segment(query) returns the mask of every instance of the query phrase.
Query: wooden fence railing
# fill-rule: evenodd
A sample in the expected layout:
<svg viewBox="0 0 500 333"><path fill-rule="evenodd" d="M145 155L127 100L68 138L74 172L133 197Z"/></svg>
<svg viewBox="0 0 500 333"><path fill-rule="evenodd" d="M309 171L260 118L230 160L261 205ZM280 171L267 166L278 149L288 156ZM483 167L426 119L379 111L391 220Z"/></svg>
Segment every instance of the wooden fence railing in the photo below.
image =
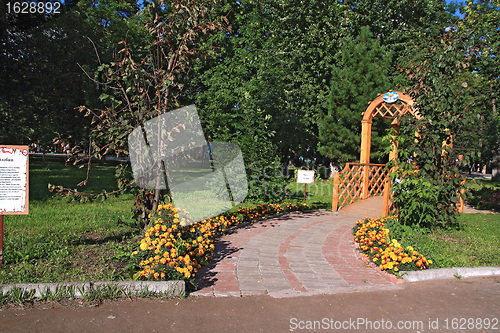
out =
<svg viewBox="0 0 500 333"><path fill-rule="evenodd" d="M389 177L389 171L384 164L375 164L347 163L342 171L334 173L332 211L335 211L342 207L361 199L365 199L372 196L384 194L383 207L383 215L387 216L391 210L390 205L392 193L390 192L391 184ZM464 209L464 202L459 195L457 206L457 212L462 213ZM463 195L464 190L460 191ZM462 184L466 181L463 179Z"/></svg>
<svg viewBox="0 0 500 333"><path fill-rule="evenodd" d="M333 195L332 210L335 211L340 208L361 199L365 199L369 197L384 194L388 197L384 199L384 213L389 202L389 180L388 178L389 170L385 168L385 164L373 164L351 163L347 163L343 170L334 174Z"/></svg>

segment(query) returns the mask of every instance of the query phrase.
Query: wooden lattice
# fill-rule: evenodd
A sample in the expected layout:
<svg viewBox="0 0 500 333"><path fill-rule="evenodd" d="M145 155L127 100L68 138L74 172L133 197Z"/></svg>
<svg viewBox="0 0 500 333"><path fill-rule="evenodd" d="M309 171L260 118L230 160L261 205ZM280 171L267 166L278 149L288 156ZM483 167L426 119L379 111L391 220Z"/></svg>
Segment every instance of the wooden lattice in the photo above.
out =
<svg viewBox="0 0 500 333"><path fill-rule="evenodd" d="M388 178L388 171L384 164L373 164L351 163L347 163L344 169L339 173L334 173L333 206L333 210L343 207L360 199L366 199L367 197L379 195L383 194L384 190L384 186ZM363 181L367 175L368 179L368 182ZM365 190L365 184L367 184L367 189Z"/></svg>
<svg viewBox="0 0 500 333"><path fill-rule="evenodd" d="M397 119L397 122L400 122L402 116L409 112L414 114L413 108L407 104L403 102L397 102L399 103L390 104L386 103L382 103L377 107L376 107L374 112L373 117L389 119Z"/></svg>
<svg viewBox="0 0 500 333"><path fill-rule="evenodd" d="M389 173L389 169L385 168L385 165L373 165L373 164L369 166L369 185L368 189L369 193L368 196L376 196L382 194L384 190L384 185L388 177Z"/></svg>

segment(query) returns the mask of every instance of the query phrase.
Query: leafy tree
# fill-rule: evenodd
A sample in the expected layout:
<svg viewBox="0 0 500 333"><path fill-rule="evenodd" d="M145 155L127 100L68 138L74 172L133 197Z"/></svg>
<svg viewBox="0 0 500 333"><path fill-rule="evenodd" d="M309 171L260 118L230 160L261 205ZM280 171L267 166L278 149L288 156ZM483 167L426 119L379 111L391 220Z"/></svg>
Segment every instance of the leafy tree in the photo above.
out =
<svg viewBox="0 0 500 333"><path fill-rule="evenodd" d="M344 67L344 43L350 43L359 36L362 27L369 26L373 36L386 53L392 55L386 75L391 79L393 89L404 86L404 79L398 75L398 58L408 58L406 45L414 40L424 39L448 25L451 17L443 0L410 1L365 0L334 2L288 0L267 2L265 8L270 20L268 48L271 54L272 71L279 72L280 81L285 92L282 110L294 117L290 119L298 119L297 126L291 127L299 140L290 139L283 142L287 144L281 151L284 157L290 149L306 157L308 150L317 155L318 144L323 155L333 156L324 150L325 133L319 134L324 115L328 113L331 80L341 75L334 73ZM342 153L353 156L351 147ZM377 60L386 63L386 58ZM357 133L361 126L358 122ZM364 111L366 104L359 112Z"/></svg>
<svg viewBox="0 0 500 333"><path fill-rule="evenodd" d="M0 98L0 121L2 125L2 130L0 134L0 142L14 144L27 144L35 132L41 133L39 123L43 121L42 115L51 112L44 90L50 89L50 79L45 76L51 66L55 66L52 59L47 59L47 48L44 42L49 39L43 33L52 18L46 15L40 14L29 15L11 12L7 12L7 3L14 4L10 0L1 3L2 10L2 24L0 38L2 47L0 55Z"/></svg>
<svg viewBox="0 0 500 333"><path fill-rule="evenodd" d="M10 14L6 16L6 27L3 31L3 51L0 57L0 70L2 74L2 80L0 84L0 109L6 130L2 132L0 139L3 143L26 143L34 142L44 146L53 145L53 139L58 138L63 142L69 142L75 145L82 144L86 146L89 139L89 120L75 109L80 105L85 104L95 106L99 105L99 87L89 81L82 68L87 71L97 66L96 51L109 55L102 58L103 62L112 59L113 41L121 40L127 33L129 39L140 40L141 33L131 0L127 2L111 0L103 2L65 2L60 13L50 15L38 14Z"/></svg>
<svg viewBox="0 0 500 333"><path fill-rule="evenodd" d="M210 46L219 49L210 62L199 62L192 80L192 97L198 108L208 141L226 141L238 144L242 150L249 182L249 191L247 198L254 201L272 201L282 199L285 193L284 188L285 183L280 171L279 142L283 138L278 135L286 129L277 124L287 115L282 109L283 93L278 74L269 68L269 32L269 17L261 5L251 1L228 2L231 31L213 36Z"/></svg>
<svg viewBox="0 0 500 333"><path fill-rule="evenodd" d="M382 93L388 90L391 85L388 75L391 62L391 55L372 35L368 27L363 27L360 31L360 35L353 39L347 38L342 47L341 59L338 64L332 67L332 77L327 112L322 115L318 125L319 129L319 151L329 157L341 162L358 158L360 150L360 138L362 113L366 110L368 103L376 97L378 93ZM374 127L373 134L377 134L377 128L380 135L373 135L372 144L375 157L378 151L381 151L381 138L384 134L383 127Z"/></svg>
<svg viewBox="0 0 500 333"><path fill-rule="evenodd" d="M500 63L498 50L500 49L500 1L496 0L480 0L478 1L469 1L464 4L461 9L464 16L458 27L458 32L461 39L466 45L471 56L472 65L475 72L478 82L483 84L476 97L478 108L483 108L480 117L481 122L478 127L482 131L477 133L479 145L478 150L481 155L480 160L483 163L487 163L492 157L492 152L496 150L500 147L499 135L500 131L500 123L497 109L498 93L500 86Z"/></svg>
<svg viewBox="0 0 500 333"><path fill-rule="evenodd" d="M150 44L139 50L129 47L128 40L120 42L121 48L117 53L114 62L101 64L98 69L97 79L102 78L102 81L95 81L102 86L103 92L100 97L104 105L103 108L94 109L81 105L80 110L92 117L94 138L93 142L93 156L100 158L107 150L113 150L117 155L127 156L129 152L127 138L133 129L150 119L179 107L187 102L185 90L189 80L189 76L194 60L202 58L207 50L202 47L204 35L222 27L222 19L212 12L217 4L211 1L182 0L168 1L159 0L147 3L141 12L140 19L149 31L148 40ZM162 196L161 190L157 188L152 192L139 188L135 207L137 216L142 218L143 226L147 226L147 217L150 211L155 211ZM126 171L127 164L121 164L118 170L120 188L124 189L132 185ZM142 57L136 55L142 53L146 54Z"/></svg>
<svg viewBox="0 0 500 333"><path fill-rule="evenodd" d="M269 16L270 24L268 30L270 36L266 69L274 76L279 77L280 85L275 85L283 92L280 98L280 106L281 117L276 117L278 127L276 133L283 164L287 164L290 158L307 157L311 158L317 157L318 135L317 121L318 115L324 113L325 105L329 92L329 84L332 74L331 67L338 62L338 52L343 37L350 35L351 26L346 14L350 9L349 5L333 1L306 1L289 0L285 1L265 1L266 12Z"/></svg>
<svg viewBox="0 0 500 333"><path fill-rule="evenodd" d="M470 59L466 55L464 45L458 40L453 32L449 31L438 38L422 43L416 43L415 56L404 65L405 73L413 84L410 93L422 118L409 117L403 120L401 130L399 156L391 164L396 170L392 175L394 182L394 202L401 223L409 225L415 224L426 227L445 226L453 222L458 197L463 186L456 160L457 155L453 144L453 136L459 135L468 125L474 112L471 103L471 77L466 75L470 68Z"/></svg>

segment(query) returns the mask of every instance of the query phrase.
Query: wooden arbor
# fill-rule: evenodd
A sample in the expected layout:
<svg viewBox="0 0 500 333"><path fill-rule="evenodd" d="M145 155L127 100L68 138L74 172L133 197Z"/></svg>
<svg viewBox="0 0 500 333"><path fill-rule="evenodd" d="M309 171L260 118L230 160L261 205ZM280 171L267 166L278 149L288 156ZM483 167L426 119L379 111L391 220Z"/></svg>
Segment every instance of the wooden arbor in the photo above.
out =
<svg viewBox="0 0 500 333"><path fill-rule="evenodd" d="M399 132L401 117L409 112L414 116L419 117L413 107L414 103L410 96L399 92L391 91L384 95L380 95L373 101L369 105L363 115L362 123L361 150L360 163L347 163L344 169L339 173L334 173L334 182L332 210L336 210L341 207L360 199L365 199L371 196L379 195L384 193L384 205L383 209L384 215L388 214L389 208L390 185L388 179L388 170L386 170L384 164L370 164L371 135L371 130L374 117L388 119L392 120L391 124L392 132L392 142L393 148L389 157L392 159L397 156L397 148L398 146L396 137Z"/></svg>
<svg viewBox="0 0 500 333"><path fill-rule="evenodd" d="M414 103L410 96L399 92L390 92L393 94L397 94L398 99L393 102L388 102L384 100L384 95L380 95L378 98L371 102L367 109L364 113L362 121L361 152L360 159L360 163L365 164L370 164L371 134L371 130L374 117L388 119L392 120L391 125L393 140L392 139L393 148L389 157L391 159L395 158L397 153L397 141L395 137L399 131L402 116L409 112L414 116L418 118L420 116L413 110L413 105Z"/></svg>

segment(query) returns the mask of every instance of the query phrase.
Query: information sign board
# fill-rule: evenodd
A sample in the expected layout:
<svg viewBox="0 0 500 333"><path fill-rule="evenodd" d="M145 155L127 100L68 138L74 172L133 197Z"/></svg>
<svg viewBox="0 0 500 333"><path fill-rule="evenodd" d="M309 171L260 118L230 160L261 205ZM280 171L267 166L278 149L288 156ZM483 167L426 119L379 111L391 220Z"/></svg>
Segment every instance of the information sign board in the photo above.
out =
<svg viewBox="0 0 500 333"><path fill-rule="evenodd" d="M297 183L301 183L310 184L314 183L314 170L297 170Z"/></svg>
<svg viewBox="0 0 500 333"><path fill-rule="evenodd" d="M0 145L0 215L17 214L28 214L29 180L29 150L28 146L5 146Z"/></svg>

